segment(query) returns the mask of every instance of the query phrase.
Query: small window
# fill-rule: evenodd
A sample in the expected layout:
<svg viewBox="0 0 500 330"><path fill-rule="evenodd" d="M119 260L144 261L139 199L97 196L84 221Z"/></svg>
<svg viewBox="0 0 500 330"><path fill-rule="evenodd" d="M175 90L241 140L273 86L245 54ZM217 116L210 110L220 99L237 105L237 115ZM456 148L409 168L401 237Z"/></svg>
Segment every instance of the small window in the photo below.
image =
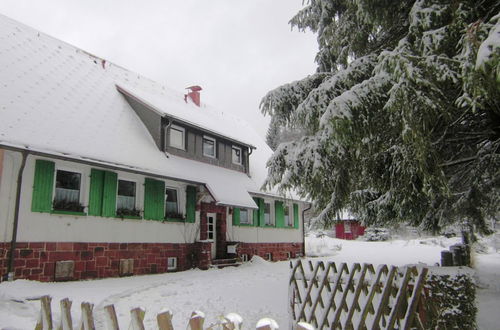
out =
<svg viewBox="0 0 500 330"><path fill-rule="evenodd" d="M177 257L168 257L167 264L167 270L176 270L177 268Z"/></svg>
<svg viewBox="0 0 500 330"><path fill-rule="evenodd" d="M118 189L116 205L117 211L117 216L138 216L140 215L138 210L136 210L136 182L124 180L118 180Z"/></svg>
<svg viewBox="0 0 500 330"><path fill-rule="evenodd" d="M351 228L351 223L347 221L345 221L344 224L344 233L352 233Z"/></svg>
<svg viewBox="0 0 500 330"><path fill-rule="evenodd" d="M242 152L241 148L234 146L232 148L232 161L234 164L241 165L242 163Z"/></svg>
<svg viewBox="0 0 500 330"><path fill-rule="evenodd" d="M266 260L268 261L272 261L272 253L266 253Z"/></svg>
<svg viewBox="0 0 500 330"><path fill-rule="evenodd" d="M294 225L292 217L290 215L290 206L288 204L284 204L284 213L285 225L288 226L293 227Z"/></svg>
<svg viewBox="0 0 500 330"><path fill-rule="evenodd" d="M272 221L271 212L271 204L266 202L265 204L264 202L264 212L265 224L268 225L273 225Z"/></svg>
<svg viewBox="0 0 500 330"><path fill-rule="evenodd" d="M240 257L241 261L243 262L247 262L248 260L248 254L242 254Z"/></svg>
<svg viewBox="0 0 500 330"><path fill-rule="evenodd" d="M206 136L204 136L203 139L203 155L209 157L215 158L216 156L216 140L210 137Z"/></svg>
<svg viewBox="0 0 500 330"><path fill-rule="evenodd" d="M290 252L286 252L287 258L288 260L292 258L292 253Z"/></svg>
<svg viewBox="0 0 500 330"><path fill-rule="evenodd" d="M172 147L180 149L185 150L185 129L181 127L173 125L169 128L169 145Z"/></svg>
<svg viewBox="0 0 500 330"><path fill-rule="evenodd" d="M169 218L179 218L180 214L179 215L178 198L178 194L177 189L167 187L166 189L165 196L166 206L165 204L166 217Z"/></svg>
<svg viewBox="0 0 500 330"><path fill-rule="evenodd" d="M240 209L240 224L252 224L251 213L248 209Z"/></svg>
<svg viewBox="0 0 500 330"><path fill-rule="evenodd" d="M53 206L54 210L71 211L79 212L83 212L83 206L81 206L80 201L81 175L80 173L62 170L57 170L56 177L56 185Z"/></svg>

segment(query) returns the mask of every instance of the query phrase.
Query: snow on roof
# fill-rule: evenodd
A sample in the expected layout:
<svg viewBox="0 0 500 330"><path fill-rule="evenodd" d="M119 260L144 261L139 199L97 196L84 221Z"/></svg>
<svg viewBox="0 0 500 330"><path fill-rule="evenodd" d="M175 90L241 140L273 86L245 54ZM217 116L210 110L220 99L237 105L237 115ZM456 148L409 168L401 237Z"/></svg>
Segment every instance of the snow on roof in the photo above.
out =
<svg viewBox="0 0 500 330"><path fill-rule="evenodd" d="M248 124L227 113L221 113L205 106L200 109L184 101L183 93L176 92L149 79L120 67L6 17L0 14L0 76L2 80L0 87L0 144L60 155L75 159L86 159L98 163L114 164L120 167L137 169L152 174L205 184L219 204L256 208L255 204L248 192L269 194L279 196L274 192L264 192L260 189L267 174L265 164L272 152L262 139ZM159 150L143 123L117 89L117 85L134 92L160 111L219 133L246 144L257 146L250 157L250 177L243 173L171 155L167 156Z"/></svg>

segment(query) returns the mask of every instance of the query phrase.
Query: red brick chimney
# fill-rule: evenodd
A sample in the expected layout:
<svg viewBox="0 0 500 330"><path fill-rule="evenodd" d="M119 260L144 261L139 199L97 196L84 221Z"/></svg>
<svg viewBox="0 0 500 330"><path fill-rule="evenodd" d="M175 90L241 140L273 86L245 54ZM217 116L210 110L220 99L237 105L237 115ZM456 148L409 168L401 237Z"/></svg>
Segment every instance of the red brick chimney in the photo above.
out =
<svg viewBox="0 0 500 330"><path fill-rule="evenodd" d="M188 94L186 94L185 93L184 98L187 103L187 98L189 97L199 108L200 106L200 91L203 89L199 86L196 85L185 88L189 90Z"/></svg>

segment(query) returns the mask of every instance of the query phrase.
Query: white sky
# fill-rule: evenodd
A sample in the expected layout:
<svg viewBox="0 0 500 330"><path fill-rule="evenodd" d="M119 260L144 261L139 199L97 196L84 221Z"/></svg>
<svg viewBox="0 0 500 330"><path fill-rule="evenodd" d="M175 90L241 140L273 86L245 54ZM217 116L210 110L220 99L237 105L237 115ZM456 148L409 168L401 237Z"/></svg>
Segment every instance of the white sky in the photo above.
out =
<svg viewBox="0 0 500 330"><path fill-rule="evenodd" d="M258 107L261 99L268 91L282 84L305 77L315 71L314 57L318 47L313 33L302 33L291 29L288 21L302 6L302 0L146 0L140 1L116 0L0 0L0 13L124 67L153 79L179 91L190 85L202 85L202 101L222 110L231 112L249 121L264 136L269 119L262 116Z"/></svg>

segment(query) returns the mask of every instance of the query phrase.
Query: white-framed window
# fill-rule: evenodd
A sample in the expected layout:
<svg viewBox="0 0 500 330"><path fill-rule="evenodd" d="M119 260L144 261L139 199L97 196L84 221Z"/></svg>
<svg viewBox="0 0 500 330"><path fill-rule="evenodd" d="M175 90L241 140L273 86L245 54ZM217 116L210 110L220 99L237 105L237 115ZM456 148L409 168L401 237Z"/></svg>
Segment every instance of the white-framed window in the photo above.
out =
<svg viewBox="0 0 500 330"><path fill-rule="evenodd" d="M172 147L179 149L185 150L185 129L182 127L174 125L171 125L169 129L169 145Z"/></svg>
<svg viewBox="0 0 500 330"><path fill-rule="evenodd" d="M349 221L345 221L344 224L344 233L352 233L351 227L351 223Z"/></svg>
<svg viewBox="0 0 500 330"><path fill-rule="evenodd" d="M166 187L165 192L165 209L166 217L169 218L176 218L180 215L179 208L179 200L178 189L173 187Z"/></svg>
<svg viewBox="0 0 500 330"><path fill-rule="evenodd" d="M203 155L209 157L216 158L216 141L214 138L207 136L203 136Z"/></svg>
<svg viewBox="0 0 500 330"><path fill-rule="evenodd" d="M248 254L243 254L239 256L241 257L240 258L242 262L247 262L248 260Z"/></svg>
<svg viewBox="0 0 500 330"><path fill-rule="evenodd" d="M177 257L168 257L167 262L167 270L176 270L177 268Z"/></svg>
<svg viewBox="0 0 500 330"><path fill-rule="evenodd" d="M283 207L284 213L284 221L286 226L293 227L294 225L293 217L291 215L292 213L290 209L290 205L286 203L285 202Z"/></svg>
<svg viewBox="0 0 500 330"><path fill-rule="evenodd" d="M286 252L287 258L288 260L292 258L292 253L290 252Z"/></svg>
<svg viewBox="0 0 500 330"><path fill-rule="evenodd" d="M232 146L232 162L233 164L242 165L242 150L241 148L236 146Z"/></svg>
<svg viewBox="0 0 500 330"><path fill-rule="evenodd" d="M53 202L53 209L55 210L66 211L83 212L83 207L80 202L81 198L82 173L71 170L61 169L57 169L55 177L55 188Z"/></svg>
<svg viewBox="0 0 500 330"><path fill-rule="evenodd" d="M272 215L271 203L266 201L264 203L264 213L265 225L274 225L274 218Z"/></svg>
<svg viewBox="0 0 500 330"><path fill-rule="evenodd" d="M135 181L128 180L122 179L118 179L117 197L116 204L117 213L131 211L136 210L136 205L137 185Z"/></svg>
<svg viewBox="0 0 500 330"><path fill-rule="evenodd" d="M272 253L266 253L266 260L268 261L272 261Z"/></svg>
<svg viewBox="0 0 500 330"><path fill-rule="evenodd" d="M252 216L253 212L251 210L242 208L240 210L240 224L252 224Z"/></svg>

